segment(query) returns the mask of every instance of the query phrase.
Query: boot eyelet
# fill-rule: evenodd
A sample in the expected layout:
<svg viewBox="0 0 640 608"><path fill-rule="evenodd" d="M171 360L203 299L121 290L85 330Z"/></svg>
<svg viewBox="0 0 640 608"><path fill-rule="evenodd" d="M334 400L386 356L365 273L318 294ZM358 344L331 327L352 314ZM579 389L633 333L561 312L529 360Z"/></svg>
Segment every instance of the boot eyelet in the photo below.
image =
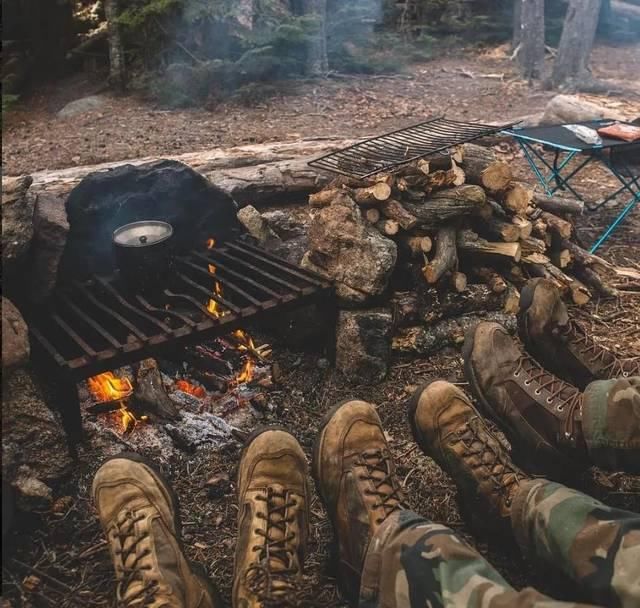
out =
<svg viewBox="0 0 640 608"><path fill-rule="evenodd" d="M514 372L513 375L513 377L517 378L518 376L519 378L520 372Z"/></svg>
<svg viewBox="0 0 640 608"><path fill-rule="evenodd" d="M625 371L626 372L623 372L622 376L625 377L625 378L629 376L629 373Z"/></svg>
<svg viewBox="0 0 640 608"><path fill-rule="evenodd" d="M549 396L546 400L547 405L548 404L551 404L553 401L554 400L550 397Z"/></svg>
<svg viewBox="0 0 640 608"><path fill-rule="evenodd" d="M531 383L531 381L529 380L525 380L524 383L524 385L528 387Z"/></svg>
<svg viewBox="0 0 640 608"><path fill-rule="evenodd" d="M535 395L539 395L543 392L539 389L536 389L534 392Z"/></svg>
<svg viewBox="0 0 640 608"><path fill-rule="evenodd" d="M560 405L556 407L556 409L558 412L562 412L564 409L564 405Z"/></svg>

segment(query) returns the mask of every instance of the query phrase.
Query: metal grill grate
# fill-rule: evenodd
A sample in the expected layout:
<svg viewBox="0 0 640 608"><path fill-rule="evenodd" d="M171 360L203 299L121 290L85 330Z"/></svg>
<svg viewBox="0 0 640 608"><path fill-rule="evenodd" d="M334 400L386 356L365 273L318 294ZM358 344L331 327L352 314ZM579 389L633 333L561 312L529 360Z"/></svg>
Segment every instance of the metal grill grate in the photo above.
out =
<svg viewBox="0 0 640 608"><path fill-rule="evenodd" d="M496 133L512 126L512 124L499 126L463 122L451 120L441 117L435 117L424 122L363 141L338 151L330 153L307 163L311 166L359 179L363 179L379 172L386 171L420 158L447 150L453 146Z"/></svg>
<svg viewBox="0 0 640 608"><path fill-rule="evenodd" d="M34 349L69 377L79 380L160 353L165 349L226 334L246 322L270 310L298 306L321 297L332 298L333 288L328 281L245 242L239 240L225 243L211 250L195 251L174 260L174 267L167 278L166 286L153 296L132 293L121 285L117 275L106 277L94 276L91 280L62 288L56 292L50 310L29 322ZM225 314L219 318L207 310L207 303L211 298ZM217 280L222 288L216 295L213 288ZM210 265L215 266L215 274L211 274Z"/></svg>

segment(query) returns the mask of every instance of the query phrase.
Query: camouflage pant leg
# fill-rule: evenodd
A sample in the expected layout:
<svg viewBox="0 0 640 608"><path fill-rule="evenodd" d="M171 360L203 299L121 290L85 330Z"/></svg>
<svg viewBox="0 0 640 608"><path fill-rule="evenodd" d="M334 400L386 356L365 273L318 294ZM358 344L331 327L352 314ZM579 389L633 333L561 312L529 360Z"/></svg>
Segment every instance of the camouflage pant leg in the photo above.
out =
<svg viewBox="0 0 640 608"><path fill-rule="evenodd" d="M612 470L621 470L640 475L640 376L627 378L593 382L585 389L583 409L583 431L588 450L593 463L604 468Z"/></svg>
<svg viewBox="0 0 640 608"><path fill-rule="evenodd" d="M441 525L430 522L410 511L401 511L390 516L381 527L371 541L365 560L360 591L360 608L561 608L575 607L579 605L553 601L530 587L516 592L478 552L459 539L452 530Z"/></svg>
<svg viewBox="0 0 640 608"><path fill-rule="evenodd" d="M559 484L543 480L533 480L522 485L514 500L512 510L512 525L517 540L523 551L554 568L561 570L573 580L591 601L627 608L640 606L640 514L611 508L593 498Z"/></svg>

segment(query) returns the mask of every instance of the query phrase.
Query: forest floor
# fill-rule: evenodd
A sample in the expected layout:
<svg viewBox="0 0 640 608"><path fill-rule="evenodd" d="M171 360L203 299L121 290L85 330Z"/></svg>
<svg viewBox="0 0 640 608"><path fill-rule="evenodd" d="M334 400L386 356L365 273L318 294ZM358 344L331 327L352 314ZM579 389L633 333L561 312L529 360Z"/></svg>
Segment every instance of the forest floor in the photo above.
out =
<svg viewBox="0 0 640 608"><path fill-rule="evenodd" d="M35 97L14 113L5 128L3 152L4 171L9 174L112 160L260 141L296 139L304 136L373 133L415 122L428 114L445 111L453 117L500 120L540 111L552 93L531 89L514 77L511 63L496 53L441 60L412 67L413 80L356 78L298 85L292 93L264 101L256 107L245 107L231 101L212 110L166 112L155 109L133 98L113 98L98 114L84 115L69 123L56 118L54 112L79 94L65 98L61 89ZM578 592L552 574L527 563L512 545L489 537L461 514L453 482L430 458L423 456L412 439L404 404L415 388L425 381L443 377L466 388L459 351L452 349L426 359L394 359L388 377L378 385L349 383L334 370L321 364L323 352L294 350L273 335L257 335L259 339L273 344L273 357L285 374L271 396L282 405L281 413L268 421L290 428L309 457L322 416L331 406L349 396L372 401L380 413L410 506L422 515L450 527L487 557L507 580L519 588L529 584L559 599L575 599ZM114 578L108 550L89 495L92 477L103 458L90 441L82 447L75 475L60 490L53 510L18 519L10 537L3 542L3 608L19 606L45 608L105 607L113 605ZM189 558L203 563L227 602L230 598L237 525L237 501L234 481L241 445L234 442L221 451L185 454L163 468L180 497L185 549ZM586 308L572 310L598 340L615 350L639 356L640 298L636 291L613 301L594 298ZM321 502L312 486L310 509L311 532L306 562L305 587L310 606L337 608L346 605L338 595L331 563L332 531ZM640 511L640 478L620 473L609 473L593 468L569 483L613 506ZM633 213L598 253L617 264L640 269L639 243L640 213ZM596 49L594 73L622 80L638 78L640 58L628 49ZM611 209L581 217L578 233L588 242L620 211ZM220 498L211 498L204 482L222 471L232 479L231 490ZM582 174L579 184L583 190L608 187L601 170L595 168ZM600 102L640 115L640 100L599 97ZM513 146L503 152L512 158L522 178L533 179ZM481 74L505 72L504 78L483 78ZM461 74L461 69L474 74L473 78Z"/></svg>
<svg viewBox="0 0 640 608"><path fill-rule="evenodd" d="M348 76L318 81L287 81L254 88L224 102L200 109L165 110L134 96L122 97L108 96L104 107L67 119L59 118L56 113L69 102L94 93L103 85L79 76L45 87L23 101L6 116L3 131L2 161L4 174L10 175L111 161L196 151L218 147L323 136L356 136L379 133L418 122L431 115L446 113L450 118L495 121L515 119L541 111L554 92L530 87L518 77L514 63L509 60L507 46L437 58L429 62L408 66L404 74L389 76ZM589 95L594 101L633 117L640 115L640 46L599 46L594 50L592 61L594 75L638 92L625 96Z"/></svg>

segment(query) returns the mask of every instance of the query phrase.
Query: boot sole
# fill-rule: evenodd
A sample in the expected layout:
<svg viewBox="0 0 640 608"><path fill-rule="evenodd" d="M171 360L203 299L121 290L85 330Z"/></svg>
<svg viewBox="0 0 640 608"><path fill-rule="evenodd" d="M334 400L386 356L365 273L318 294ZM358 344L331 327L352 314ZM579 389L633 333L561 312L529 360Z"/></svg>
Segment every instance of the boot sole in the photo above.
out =
<svg viewBox="0 0 640 608"><path fill-rule="evenodd" d="M323 493L318 469L323 435L325 428L338 410L347 403L354 401L362 401L361 399L353 398L348 398L339 402L328 410L322 417L321 424L318 430L318 436L314 444L312 464L312 474L318 495L319 495L328 513L333 532L332 552L334 556L333 563L337 565L338 570L336 574L339 589L347 601L354 606L358 604L359 596L359 589L356 591L351 583L347 582L342 568L340 567L339 560L338 538L337 529L333 515L329 511L327 507L328 502Z"/></svg>
<svg viewBox="0 0 640 608"><path fill-rule="evenodd" d="M182 537L182 524L179 507L179 501L178 496L166 477L158 468L153 461L136 453L130 452L123 452L119 454L105 459L103 464L109 461L123 458L136 462L145 466L156 479L168 496L172 508L174 513L174 523L176 531L176 537L180 549L191 570L208 592L212 600L214 608L222 606L221 598L218 590L209 577L204 566L200 563L186 559L185 549Z"/></svg>

